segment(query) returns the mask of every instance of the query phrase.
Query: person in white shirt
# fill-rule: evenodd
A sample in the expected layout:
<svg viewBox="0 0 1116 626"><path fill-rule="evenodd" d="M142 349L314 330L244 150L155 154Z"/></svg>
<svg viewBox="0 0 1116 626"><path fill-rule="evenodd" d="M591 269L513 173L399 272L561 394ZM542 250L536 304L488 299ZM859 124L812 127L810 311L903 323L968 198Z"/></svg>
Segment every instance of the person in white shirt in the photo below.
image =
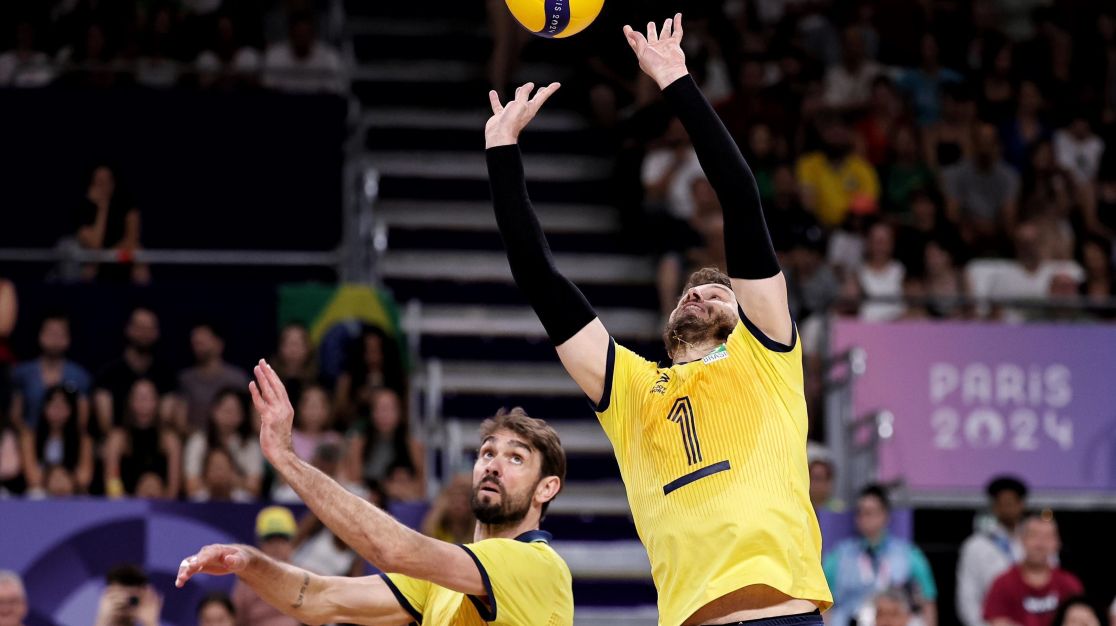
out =
<svg viewBox="0 0 1116 626"><path fill-rule="evenodd" d="M956 606L959 619L966 626L985 626L982 609L986 593L995 579L1009 569L1021 556L1021 547L1016 531L1025 513L1027 486L1018 479L1010 476L998 476L986 486L992 516L978 515L974 522L974 532L962 545L957 569Z"/></svg>
<svg viewBox="0 0 1116 626"><path fill-rule="evenodd" d="M1053 136L1053 148L1057 164L1068 171L1079 184L1087 185L1096 180L1101 160L1105 150L1105 141L1093 133L1088 118L1082 113L1075 115L1068 127L1056 131Z"/></svg>
<svg viewBox="0 0 1116 626"><path fill-rule="evenodd" d="M340 54L332 47L318 39L313 14L305 12L291 14L287 41L269 46L264 57L264 86L277 90L298 93L343 93L347 88Z"/></svg>
<svg viewBox="0 0 1116 626"><path fill-rule="evenodd" d="M894 231L889 224L881 222L870 227L866 240L866 249L865 262L857 271L857 276L860 287L867 299L878 298L897 298L903 294L903 285L906 273L904 266L894 258ZM887 321L894 320L902 316L906 309L902 302L874 302L868 301L860 307L860 318L867 321Z"/></svg>
<svg viewBox="0 0 1116 626"><path fill-rule="evenodd" d="M54 69L46 53L34 49L35 31L31 23L24 20L16 26L16 43L15 48L0 55L0 87L42 87L54 79Z"/></svg>
<svg viewBox="0 0 1116 626"><path fill-rule="evenodd" d="M870 99L872 83L882 71L881 66L867 57L865 39L865 35L859 27L851 26L844 31L842 49L842 62L825 71L823 100L827 106L844 110L865 107Z"/></svg>

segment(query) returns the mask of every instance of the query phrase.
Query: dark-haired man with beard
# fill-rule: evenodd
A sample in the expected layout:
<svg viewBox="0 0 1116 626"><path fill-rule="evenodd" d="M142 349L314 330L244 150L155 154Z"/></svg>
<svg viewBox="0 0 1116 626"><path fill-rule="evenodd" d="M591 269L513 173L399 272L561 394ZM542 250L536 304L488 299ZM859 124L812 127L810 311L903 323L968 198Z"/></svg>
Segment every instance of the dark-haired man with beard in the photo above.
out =
<svg viewBox="0 0 1116 626"><path fill-rule="evenodd" d="M484 623L521 626L531 624L559 626L573 624L572 578L567 565L548 544L551 535L539 529L539 522L564 481L567 461L557 434L547 423L527 416L521 409L503 412L481 424L481 446L473 472L472 508L478 521L473 543L459 546L427 537L408 528L297 457L291 446L293 410L278 375L262 360L250 389L261 420L261 446L265 455L321 521L353 549L388 574L363 578L323 577L276 561L247 546L213 545L182 561L176 583L179 588L195 574L235 574L267 602L303 623L419 624L441 626L472 626Z"/></svg>
<svg viewBox="0 0 1116 626"><path fill-rule="evenodd" d="M105 434L112 428L122 424L130 390L137 380L142 378L151 379L161 395L172 391L173 383L172 373L163 368L155 356L155 347L160 337L160 326L158 317L150 308L137 307L131 313L124 331L125 347L120 357L106 364L98 373L94 382L94 413L97 419L97 425Z"/></svg>
<svg viewBox="0 0 1116 626"><path fill-rule="evenodd" d="M647 549L659 598L659 625L748 623L752 626L822 626L819 611L833 602L821 568L821 535L810 501L806 448L807 422L801 351L788 307L787 289L765 223L755 179L732 138L688 73L681 45L681 14L664 23L661 36L650 23L646 37L625 27L625 33L642 69L654 79L689 133L700 162L723 207L727 275L711 268L693 274L670 317L663 337L674 365L660 368L615 342L579 290L558 272L528 198L517 137L558 85L546 86L530 99L533 84L522 86L507 105L491 92L492 116L486 126L487 157L496 217L516 282L540 318L564 366L590 400L615 451L639 536Z"/></svg>

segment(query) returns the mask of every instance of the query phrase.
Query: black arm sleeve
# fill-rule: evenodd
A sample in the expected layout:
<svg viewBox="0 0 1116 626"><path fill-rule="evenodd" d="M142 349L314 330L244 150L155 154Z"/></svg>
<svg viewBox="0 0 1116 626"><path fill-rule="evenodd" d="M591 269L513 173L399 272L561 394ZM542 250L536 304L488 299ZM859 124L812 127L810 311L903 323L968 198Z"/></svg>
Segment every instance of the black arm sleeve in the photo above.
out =
<svg viewBox="0 0 1116 626"><path fill-rule="evenodd" d="M727 272L732 278L759 279L772 277L781 272L763 214L756 180L735 142L690 75L686 75L672 83L663 90L665 98L688 132L702 167L720 201L723 209Z"/></svg>
<svg viewBox="0 0 1116 626"><path fill-rule="evenodd" d="M561 345L595 319L597 315L578 288L558 272L540 224L531 206L527 191L521 155L518 146L514 144L487 149L486 153L491 189L497 224L506 250L514 280L535 311L554 345Z"/></svg>

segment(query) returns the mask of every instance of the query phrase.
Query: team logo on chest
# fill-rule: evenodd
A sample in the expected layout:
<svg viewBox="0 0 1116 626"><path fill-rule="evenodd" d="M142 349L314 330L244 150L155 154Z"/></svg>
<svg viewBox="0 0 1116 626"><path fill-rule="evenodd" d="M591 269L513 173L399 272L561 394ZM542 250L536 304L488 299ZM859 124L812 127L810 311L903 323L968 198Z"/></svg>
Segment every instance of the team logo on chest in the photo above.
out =
<svg viewBox="0 0 1116 626"><path fill-rule="evenodd" d="M663 372L650 391L652 393L662 395L666 393L666 386L670 381L670 377L667 372Z"/></svg>
<svg viewBox="0 0 1116 626"><path fill-rule="evenodd" d="M703 358L702 362L707 365L726 358L729 356L725 345L721 344L718 348Z"/></svg>

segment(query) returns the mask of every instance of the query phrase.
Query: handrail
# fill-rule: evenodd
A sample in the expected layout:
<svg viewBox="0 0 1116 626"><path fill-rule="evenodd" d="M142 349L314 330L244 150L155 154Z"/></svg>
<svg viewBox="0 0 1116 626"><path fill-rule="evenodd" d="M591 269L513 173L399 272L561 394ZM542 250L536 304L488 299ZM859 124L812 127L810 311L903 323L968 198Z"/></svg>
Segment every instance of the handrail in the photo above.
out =
<svg viewBox="0 0 1116 626"><path fill-rule="evenodd" d="M129 253L115 250L95 250L64 246L52 248L0 248L0 261L37 263L50 262L65 262L110 264L141 263L155 265L197 265L313 266L337 268L343 257L342 251L295 251L168 249L140 249Z"/></svg>

